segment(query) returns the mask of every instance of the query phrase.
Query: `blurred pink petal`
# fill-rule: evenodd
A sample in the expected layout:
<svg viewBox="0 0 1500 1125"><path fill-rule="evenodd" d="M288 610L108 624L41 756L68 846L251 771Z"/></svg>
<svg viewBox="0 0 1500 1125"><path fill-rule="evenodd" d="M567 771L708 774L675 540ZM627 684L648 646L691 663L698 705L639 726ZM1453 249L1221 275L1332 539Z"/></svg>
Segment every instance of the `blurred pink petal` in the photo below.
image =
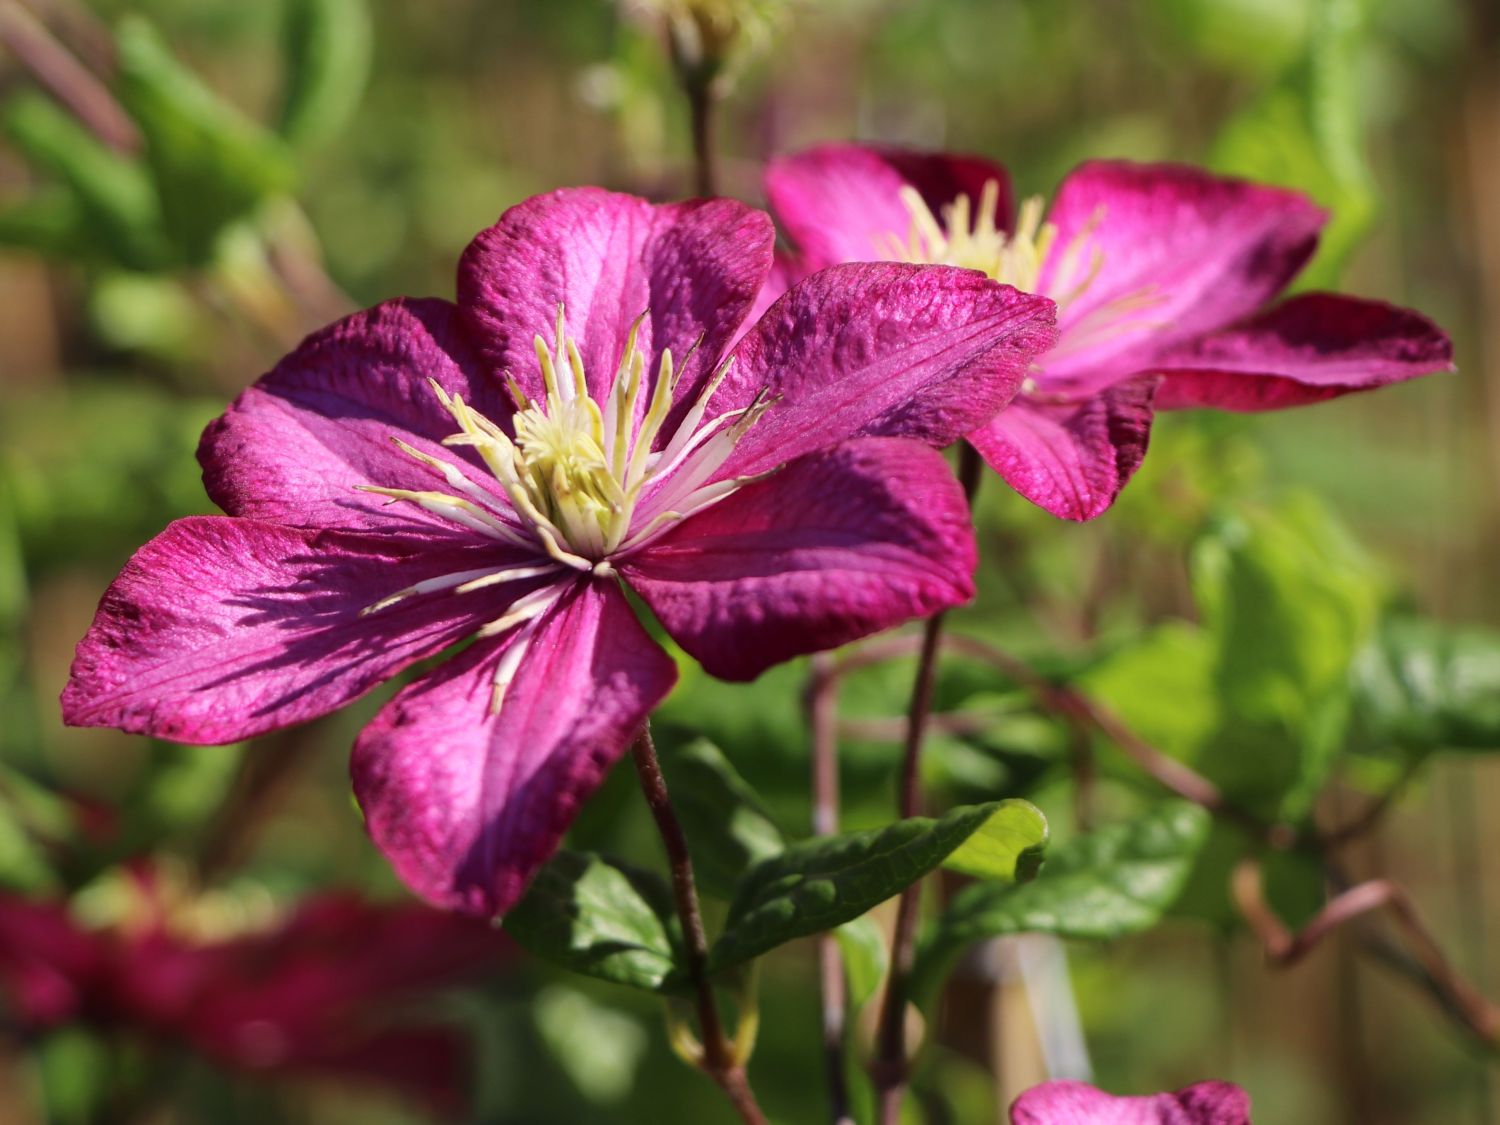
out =
<svg viewBox="0 0 1500 1125"><path fill-rule="evenodd" d="M1151 411L1138 389L1142 377L1163 375L1154 408L1214 407L1231 410L1263 410L1310 403L1451 367L1451 347L1443 333L1418 314L1375 302L1321 295L1300 296L1261 312L1289 283L1315 250L1325 214L1303 195L1178 165L1092 162L1066 176L1044 225L1039 200L1029 204L1009 223L1009 204L981 215L983 163L967 157L845 145L817 148L772 162L766 173L767 192L785 229L813 264L899 258L965 265L1057 301L1059 338L1039 359L1013 402L975 425L972 439L994 467L1023 495L1062 518L1090 519L1106 510L1144 456ZM914 190L926 208L924 235L913 243L903 189Z"/></svg>
<svg viewBox="0 0 1500 1125"><path fill-rule="evenodd" d="M1023 1092L1011 1108L1011 1125L1250 1125L1250 1101L1243 1089L1225 1082L1203 1082L1176 1092L1139 1097L1115 1097L1085 1083L1074 1081L1052 1081Z"/></svg>
<svg viewBox="0 0 1500 1125"><path fill-rule="evenodd" d="M773 160L764 174L769 204L811 269L843 262L889 259L891 237L905 238L912 217L898 196L903 186L913 186L935 214L961 194L977 202L989 181L997 186L995 218L999 226L1006 227L1013 209L1008 176L1003 168L983 158L882 146L827 144Z"/></svg>

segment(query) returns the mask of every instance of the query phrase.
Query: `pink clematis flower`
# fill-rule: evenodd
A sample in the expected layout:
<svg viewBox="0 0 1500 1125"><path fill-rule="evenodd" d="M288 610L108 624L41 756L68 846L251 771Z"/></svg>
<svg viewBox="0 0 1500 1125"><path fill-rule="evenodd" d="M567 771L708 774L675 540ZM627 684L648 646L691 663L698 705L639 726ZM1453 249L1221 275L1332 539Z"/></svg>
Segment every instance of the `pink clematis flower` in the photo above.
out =
<svg viewBox="0 0 1500 1125"><path fill-rule="evenodd" d="M1041 200L1027 200L1015 217L1006 171L981 158L834 144L774 161L765 178L772 209L796 244L799 255L783 259L763 301L804 272L836 262L879 260L941 262L967 267L1057 302L1059 336L1012 405L966 436L987 461L1019 493L1060 518L1091 519L1107 509L1145 456L1154 410L1208 407L1236 411L1260 411L1309 404L1451 367L1451 343L1437 327L1415 312L1370 300L1313 292L1271 303L1311 256L1326 215L1299 193L1214 176L1189 166L1086 163L1065 178L1044 224Z"/></svg>
<svg viewBox="0 0 1500 1125"><path fill-rule="evenodd" d="M449 1116L462 1112L472 1045L462 1029L442 1021L393 1018L403 1007L491 971L513 952L508 939L482 923L414 905L380 905L344 893L311 897L281 922L233 936L211 938L191 933L146 887L135 918L105 929L83 928L64 903L0 896L0 985L17 1023L31 1031L73 1022L146 1034L163 1043L184 1044L230 1070L252 1073L320 1076L375 1083L398 1090Z"/></svg>
<svg viewBox="0 0 1500 1125"><path fill-rule="evenodd" d="M395 300L313 335L207 429L200 450L208 492L230 516L180 520L139 551L105 595L62 696L65 720L197 743L229 742L326 713L422 659L467 640L468 647L394 696L358 738L351 769L370 832L410 887L435 904L491 916L508 908L674 680L675 664L638 622L620 584L633 588L675 640L715 675L742 680L797 654L831 647L969 599L975 555L965 502L940 456L914 439L939 447L974 428L1016 392L1032 359L1055 340L1053 305L963 270L895 264L844 266L813 275L787 293L730 348L773 263L770 217L727 199L662 206L599 190L578 188L516 205L472 243L459 264L458 301Z"/></svg>
<svg viewBox="0 0 1500 1125"><path fill-rule="evenodd" d="M1138 1097L1115 1097L1085 1083L1076 1081L1055 1081L1036 1086L1022 1094L1011 1107L1011 1125L1250 1125L1250 1099L1240 1087L1224 1082L1202 1082L1175 1092Z"/></svg>

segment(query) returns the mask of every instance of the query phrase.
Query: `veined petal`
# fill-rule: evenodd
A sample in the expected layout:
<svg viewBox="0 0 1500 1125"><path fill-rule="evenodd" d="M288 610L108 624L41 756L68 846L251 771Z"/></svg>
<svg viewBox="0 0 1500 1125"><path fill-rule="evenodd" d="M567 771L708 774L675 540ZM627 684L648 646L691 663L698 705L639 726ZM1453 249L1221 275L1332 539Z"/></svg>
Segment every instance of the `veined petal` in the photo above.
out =
<svg viewBox="0 0 1500 1125"><path fill-rule="evenodd" d="M483 356L494 371L513 375L526 394L538 399L543 392L532 342L539 333L551 346L559 304L565 308L567 331L577 343L592 396L602 403L612 385L633 324L646 312L636 337L650 378L655 379L663 350L670 349L679 366L700 337L703 342L680 377L676 416L685 411L747 314L771 266L774 232L768 216L735 201L720 198L657 206L637 197L591 188L575 188L535 197L513 207L468 246L458 268L458 297ZM670 436L676 417L670 417L663 436Z"/></svg>
<svg viewBox="0 0 1500 1125"><path fill-rule="evenodd" d="M1440 329L1418 313L1381 302L1315 292L1291 298L1239 324L1184 343L1160 358L1158 367L1165 375L1157 399L1160 409L1207 407L1238 411L1255 411L1302 405L1410 379L1430 372L1452 370L1452 343Z"/></svg>
<svg viewBox="0 0 1500 1125"><path fill-rule="evenodd" d="M653 708L669 691L676 677L673 662L640 626L623 594L614 585L579 580L523 639L515 635L478 643L402 691L368 724L356 743L351 770L369 831L408 886L433 904L487 917L504 913L519 897L534 872L554 851L582 802L592 793ZM512 645L527 644L498 714L492 709L493 683Z"/></svg>
<svg viewBox="0 0 1500 1125"><path fill-rule="evenodd" d="M976 556L967 504L942 456L912 441L870 437L804 457L688 520L619 565L620 573L650 606L670 635L714 675L731 680L750 680L771 665L800 654L832 648L915 617L923 617L970 599Z"/></svg>
<svg viewBox="0 0 1500 1125"><path fill-rule="evenodd" d="M1240 1087L1224 1082L1202 1082L1176 1092L1137 1097L1115 1097L1083 1082L1064 1080L1045 1083L1025 1091L1010 1108L1012 1125L1250 1125L1250 1099Z"/></svg>
<svg viewBox="0 0 1500 1125"><path fill-rule="evenodd" d="M1022 496L1060 518L1083 521L1094 518L1107 510L1145 457L1153 417L1152 398L1157 380L1147 376L1125 382L1075 404L1052 405L1021 398L967 436L986 462Z"/></svg>
<svg viewBox="0 0 1500 1125"><path fill-rule="evenodd" d="M522 562L522 553L500 545L457 547L423 538L311 531L240 518L195 517L176 521L134 555L104 596L92 626L80 643L61 702L66 723L108 727L194 744L225 743L315 717L348 702L412 663L459 641L541 582L537 579L461 594L445 593L406 599L370 614L361 611L403 586L492 564L496 569Z"/></svg>
<svg viewBox="0 0 1500 1125"><path fill-rule="evenodd" d="M976 206L989 180L997 184L996 226L1007 228L1013 208L1008 175L1003 168L983 158L880 146L835 144L816 147L772 161L765 175L766 192L774 214L810 265L817 267L847 262L891 260L891 239L905 241L913 218L901 200L901 188L914 186L934 215L963 194Z"/></svg>
<svg viewBox="0 0 1500 1125"><path fill-rule="evenodd" d="M439 403L429 379L494 419L505 419L510 411L495 382L485 375L460 326L454 305L428 299L392 301L353 315L314 334L237 399L226 413L207 427L198 451L208 495L227 513L302 527L349 529L443 528L446 534L453 525L412 505L387 506L387 498L356 491L357 486L375 485L414 490L443 489L442 477L393 444L393 437L457 467L505 509L509 505L472 450L444 448L440 441L457 430L452 417Z"/></svg>
<svg viewBox="0 0 1500 1125"><path fill-rule="evenodd" d="M723 477L756 473L854 436L902 436L943 447L988 419L1016 394L1034 358L1054 342L1054 308L1051 302L990 281L977 272L949 267L890 263L832 266L796 285L767 312L736 349L734 366L712 401L709 416L749 405L763 392L775 405L747 432L720 473Z"/></svg>
<svg viewBox="0 0 1500 1125"><path fill-rule="evenodd" d="M1047 357L1042 388L1087 392L1116 377L1122 366L1144 371L1149 358L1168 346L1248 315L1282 290L1311 255L1326 214L1299 193L1216 176L1188 166L1093 162L1081 166L1064 179L1048 218L1058 231L1039 281L1040 291L1058 299L1060 335L1056 351ZM1066 299L1098 266L1091 282L1071 300Z"/></svg>

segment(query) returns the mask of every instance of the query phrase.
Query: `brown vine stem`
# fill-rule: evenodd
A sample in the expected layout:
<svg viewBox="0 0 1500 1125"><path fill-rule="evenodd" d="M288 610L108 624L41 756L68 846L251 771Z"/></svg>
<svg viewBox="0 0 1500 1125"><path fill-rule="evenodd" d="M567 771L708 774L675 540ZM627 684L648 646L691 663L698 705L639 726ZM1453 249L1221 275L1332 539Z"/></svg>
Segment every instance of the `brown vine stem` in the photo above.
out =
<svg viewBox="0 0 1500 1125"><path fill-rule="evenodd" d="M236 779L210 822L206 835L197 848L196 859L198 879L204 884L210 883L232 870L244 861L306 756L327 730L317 723L280 732L244 749Z"/></svg>
<svg viewBox="0 0 1500 1125"><path fill-rule="evenodd" d="M1237 908L1274 963L1291 966L1311 952L1324 938L1355 919L1378 910L1388 910L1406 936L1411 957L1448 1000L1476 1038L1493 1048L1500 1047L1500 1009L1477 991L1454 968L1421 919L1408 893L1402 886L1388 879L1373 879L1355 885L1335 895L1300 931L1290 931L1265 898L1261 865L1257 859L1247 857L1236 866L1231 878L1231 889Z"/></svg>
<svg viewBox="0 0 1500 1125"><path fill-rule="evenodd" d="M707 969L708 949L686 837L673 807L648 726L643 726L631 750L644 796L653 815L668 858L675 901L683 932L685 964L695 995L702 1049L698 1062L701 1069L723 1090L746 1125L766 1125L766 1118L758 1106L745 1069L732 1042L725 1035Z"/></svg>
<svg viewBox="0 0 1500 1125"><path fill-rule="evenodd" d="M0 0L0 43L7 47L43 88L60 102L103 143L123 154L132 154L140 148L141 137L133 122L106 87L37 19L15 0Z"/></svg>
<svg viewBox="0 0 1500 1125"><path fill-rule="evenodd" d="M870 1068L879 1104L878 1119L882 1125L899 1125L909 1074L909 1062L905 1036L909 978L914 961L921 896L921 881L908 886L899 897L891 953L891 961L876 1034L875 1056ZM921 754L932 703L946 612L933 615L924 625L916 675L908 711L906 736L900 779L898 806L901 818L917 816L922 813ZM979 486L982 463L972 445L959 443L958 479L967 499L971 504Z"/></svg>
<svg viewBox="0 0 1500 1125"><path fill-rule="evenodd" d="M687 88L690 112L690 121L694 158L694 191L697 196L707 198L717 195L718 179L716 158L714 148L714 117L715 95L710 81L691 81Z"/></svg>
<svg viewBox="0 0 1500 1125"><path fill-rule="evenodd" d="M827 653L815 654L804 699L811 744L813 810L811 823L815 836L835 835L839 826L838 728L838 675L834 658ZM823 933L817 939L820 980L823 1058L832 1125L853 1125L845 1060L847 1013L847 981L840 947L833 933Z"/></svg>

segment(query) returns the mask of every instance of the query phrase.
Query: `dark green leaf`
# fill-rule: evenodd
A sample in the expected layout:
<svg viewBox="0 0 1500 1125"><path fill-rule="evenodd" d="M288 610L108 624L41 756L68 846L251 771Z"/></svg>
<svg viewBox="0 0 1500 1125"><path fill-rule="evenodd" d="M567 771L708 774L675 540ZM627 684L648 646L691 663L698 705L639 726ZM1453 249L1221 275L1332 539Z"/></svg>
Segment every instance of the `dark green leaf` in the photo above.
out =
<svg viewBox="0 0 1500 1125"><path fill-rule="evenodd" d="M670 890L661 879L592 854L559 852L538 874L524 898L510 910L503 926L529 952L581 974L648 991L665 991L676 966L675 923Z"/></svg>
<svg viewBox="0 0 1500 1125"><path fill-rule="evenodd" d="M1387 622L1374 641L1361 652L1354 669L1355 708L1364 737L1373 742L1396 746L1409 753L1424 754L1442 749L1490 750L1500 748L1500 634L1477 628L1462 628L1428 620L1404 619Z"/></svg>
<svg viewBox="0 0 1500 1125"><path fill-rule="evenodd" d="M766 812L754 791L748 786L718 748L706 739L698 739L677 750L663 751L662 762L675 807L689 841L698 882L704 891L726 898L732 897L737 883L750 866L779 853L785 846L782 834Z"/></svg>
<svg viewBox="0 0 1500 1125"><path fill-rule="evenodd" d="M731 906L725 929L710 955L714 972L742 963L793 939L829 930L860 915L929 874L987 823L1004 802L957 808L940 819L910 818L881 829L804 841L753 867L745 876Z"/></svg>
<svg viewBox="0 0 1500 1125"><path fill-rule="evenodd" d="M210 261L224 227L249 214L264 198L290 190L296 173L286 143L217 97L198 77L179 63L153 28L138 16L123 21L118 37L120 97L145 136L147 160L153 171L166 230L186 259L197 265Z"/></svg>
<svg viewBox="0 0 1500 1125"><path fill-rule="evenodd" d="M1209 816L1197 806L1172 801L1137 820L1100 829L1056 849L1034 882L1011 886L989 883L972 884L956 895L923 942L914 971L914 995L923 996L936 987L950 960L974 941L1021 932L1039 932L1077 938L1106 939L1144 930L1155 924L1179 893L1208 830Z"/></svg>
<svg viewBox="0 0 1500 1125"><path fill-rule="evenodd" d="M287 0L284 36L284 50L287 69L285 91L279 126L280 133L294 143L309 143L330 137L346 123L357 106L367 78L371 60L372 34L370 16L363 0Z"/></svg>

